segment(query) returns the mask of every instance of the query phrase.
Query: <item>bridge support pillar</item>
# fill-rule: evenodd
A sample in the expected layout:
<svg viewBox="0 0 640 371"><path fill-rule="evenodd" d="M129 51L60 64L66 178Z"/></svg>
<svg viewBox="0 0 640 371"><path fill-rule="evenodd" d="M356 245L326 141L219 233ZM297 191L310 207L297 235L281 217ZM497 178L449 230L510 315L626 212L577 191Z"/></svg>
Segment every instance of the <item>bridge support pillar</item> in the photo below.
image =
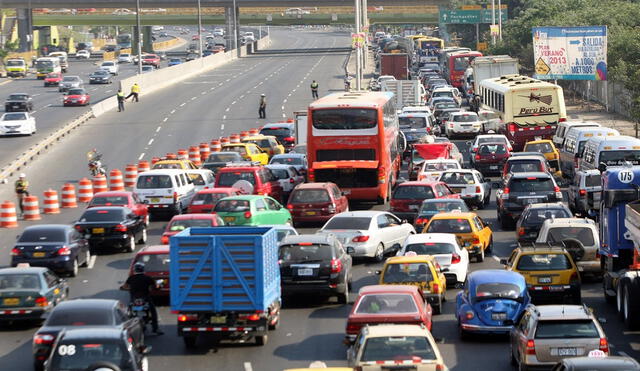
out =
<svg viewBox="0 0 640 371"><path fill-rule="evenodd" d="M33 45L33 22L32 13L31 9L27 8L16 8L17 24L19 40L19 51L23 52L30 51Z"/></svg>
<svg viewBox="0 0 640 371"><path fill-rule="evenodd" d="M226 31L227 50L233 49L237 49L240 47L240 39L239 14L239 7L227 6L225 9ZM238 50L238 56L240 55Z"/></svg>
<svg viewBox="0 0 640 371"><path fill-rule="evenodd" d="M152 32L152 26L143 26L142 28L143 42L143 52L148 53L154 53L153 45Z"/></svg>

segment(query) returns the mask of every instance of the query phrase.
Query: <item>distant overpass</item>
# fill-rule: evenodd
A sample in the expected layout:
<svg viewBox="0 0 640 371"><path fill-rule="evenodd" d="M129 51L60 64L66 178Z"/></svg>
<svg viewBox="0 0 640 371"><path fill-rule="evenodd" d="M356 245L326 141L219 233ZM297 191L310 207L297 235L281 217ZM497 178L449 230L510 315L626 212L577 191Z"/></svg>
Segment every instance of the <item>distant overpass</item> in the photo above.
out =
<svg viewBox="0 0 640 371"><path fill-rule="evenodd" d="M131 0L1 0L2 8L22 8L26 7L37 8L87 8L91 7L96 8L135 8L135 1ZM241 7L287 7L316 6L354 6L354 0L240 0L236 0L236 6ZM428 5L447 5L451 2L447 0L401 0L397 1L389 0L368 0L368 6L405 6ZM158 7L167 8L183 8L196 7L198 0L140 0L140 6L144 8L154 8ZM201 0L201 7L223 7L232 6L233 1L227 0Z"/></svg>

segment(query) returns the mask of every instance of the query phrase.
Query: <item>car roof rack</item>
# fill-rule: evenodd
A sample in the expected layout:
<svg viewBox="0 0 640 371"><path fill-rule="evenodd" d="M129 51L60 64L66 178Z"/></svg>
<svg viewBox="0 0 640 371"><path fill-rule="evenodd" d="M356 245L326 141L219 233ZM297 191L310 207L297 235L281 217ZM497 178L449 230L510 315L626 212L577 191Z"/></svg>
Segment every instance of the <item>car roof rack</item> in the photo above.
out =
<svg viewBox="0 0 640 371"><path fill-rule="evenodd" d="M524 251L547 250L566 252L566 250L564 246L553 244L550 242L541 243L535 242L530 242L532 243L528 244L519 243L518 247L522 250Z"/></svg>
<svg viewBox="0 0 640 371"><path fill-rule="evenodd" d="M260 164L260 162L254 161L237 161L235 162L227 162L225 166L226 167L252 167L259 166Z"/></svg>

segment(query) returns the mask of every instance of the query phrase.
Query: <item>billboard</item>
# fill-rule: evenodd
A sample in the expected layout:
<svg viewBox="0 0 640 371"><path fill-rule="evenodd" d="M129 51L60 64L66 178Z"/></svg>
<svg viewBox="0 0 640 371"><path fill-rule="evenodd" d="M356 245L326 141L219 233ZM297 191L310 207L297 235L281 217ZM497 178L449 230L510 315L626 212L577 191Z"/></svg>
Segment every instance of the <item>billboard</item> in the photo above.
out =
<svg viewBox="0 0 640 371"><path fill-rule="evenodd" d="M534 54L535 78L548 80L553 79L578 80L607 80L607 26L585 26L583 27L536 27L532 28Z"/></svg>

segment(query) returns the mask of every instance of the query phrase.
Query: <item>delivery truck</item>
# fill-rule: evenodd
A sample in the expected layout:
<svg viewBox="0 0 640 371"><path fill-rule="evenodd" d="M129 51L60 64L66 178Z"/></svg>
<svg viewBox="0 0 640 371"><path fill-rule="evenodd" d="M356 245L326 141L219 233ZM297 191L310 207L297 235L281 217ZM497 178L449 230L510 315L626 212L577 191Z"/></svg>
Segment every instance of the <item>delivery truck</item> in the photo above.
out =
<svg viewBox="0 0 640 371"><path fill-rule="evenodd" d="M386 91L394 93L394 98L397 108L400 109L407 106L420 106L426 104L426 91L420 80L386 80L382 82L381 91Z"/></svg>
<svg viewBox="0 0 640 371"><path fill-rule="evenodd" d="M410 79L409 70L409 55L405 53L381 53L380 56L380 75L389 75L393 76L398 80L406 80Z"/></svg>

